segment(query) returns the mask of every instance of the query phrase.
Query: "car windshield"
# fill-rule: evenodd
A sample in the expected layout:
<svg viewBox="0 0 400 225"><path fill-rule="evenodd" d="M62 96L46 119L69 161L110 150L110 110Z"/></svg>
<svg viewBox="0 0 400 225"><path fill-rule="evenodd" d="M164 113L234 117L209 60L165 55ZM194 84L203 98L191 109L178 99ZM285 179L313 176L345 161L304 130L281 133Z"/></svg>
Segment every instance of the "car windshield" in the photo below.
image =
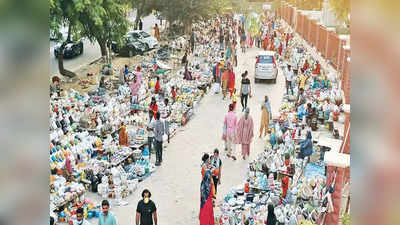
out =
<svg viewBox="0 0 400 225"><path fill-rule="evenodd" d="M140 39L141 38L139 34L137 33L133 33L131 34L134 39Z"/></svg>
<svg viewBox="0 0 400 225"><path fill-rule="evenodd" d="M151 36L145 32L141 32L140 34L144 37L142 38L147 38Z"/></svg>
<svg viewBox="0 0 400 225"><path fill-rule="evenodd" d="M125 42L128 43L130 43L134 41L132 37L130 36L126 36L125 38Z"/></svg>
<svg viewBox="0 0 400 225"><path fill-rule="evenodd" d="M267 55L260 55L259 58L258 62L261 63L265 64L268 63L273 63L273 56Z"/></svg>

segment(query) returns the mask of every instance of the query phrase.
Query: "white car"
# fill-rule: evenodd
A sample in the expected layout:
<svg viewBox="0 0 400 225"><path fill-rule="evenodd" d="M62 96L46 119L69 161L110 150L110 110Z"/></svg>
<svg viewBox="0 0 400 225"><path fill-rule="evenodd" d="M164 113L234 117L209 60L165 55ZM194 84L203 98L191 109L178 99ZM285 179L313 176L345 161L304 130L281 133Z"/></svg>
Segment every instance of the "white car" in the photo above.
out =
<svg viewBox="0 0 400 225"><path fill-rule="evenodd" d="M273 80L273 83L276 83L276 79L277 77L278 71L275 58L275 52L271 51L262 51L260 52L259 52L256 58L255 69L255 82L256 84L258 80L264 79L262 80Z"/></svg>
<svg viewBox="0 0 400 225"><path fill-rule="evenodd" d="M138 40L143 43L150 49L156 48L158 46L158 42L157 39L148 34L148 33L141 30L135 30L128 33L128 34L132 36L133 38Z"/></svg>

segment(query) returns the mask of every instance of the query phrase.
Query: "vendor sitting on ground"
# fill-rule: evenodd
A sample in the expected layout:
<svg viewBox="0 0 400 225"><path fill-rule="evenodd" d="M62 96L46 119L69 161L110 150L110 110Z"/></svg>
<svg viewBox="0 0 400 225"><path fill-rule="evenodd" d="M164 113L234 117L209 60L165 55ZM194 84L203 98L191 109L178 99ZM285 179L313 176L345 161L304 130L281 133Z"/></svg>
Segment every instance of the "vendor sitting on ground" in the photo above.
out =
<svg viewBox="0 0 400 225"><path fill-rule="evenodd" d="M186 50L185 53L183 57L181 63L183 64L181 65L186 65L188 62L187 57L188 53Z"/></svg>
<svg viewBox="0 0 400 225"><path fill-rule="evenodd" d="M188 65L187 63L185 67L184 78L186 80L193 80L191 73L188 69Z"/></svg>
<svg viewBox="0 0 400 225"><path fill-rule="evenodd" d="M307 131L307 135L306 139L299 142L300 148L300 153L298 154L298 158L303 159L311 155L313 150L312 142L312 138L311 131Z"/></svg>
<svg viewBox="0 0 400 225"><path fill-rule="evenodd" d="M52 79L52 84L50 86L50 94L57 93L57 96L60 96L61 89L60 86L60 80L58 76L53 76Z"/></svg>

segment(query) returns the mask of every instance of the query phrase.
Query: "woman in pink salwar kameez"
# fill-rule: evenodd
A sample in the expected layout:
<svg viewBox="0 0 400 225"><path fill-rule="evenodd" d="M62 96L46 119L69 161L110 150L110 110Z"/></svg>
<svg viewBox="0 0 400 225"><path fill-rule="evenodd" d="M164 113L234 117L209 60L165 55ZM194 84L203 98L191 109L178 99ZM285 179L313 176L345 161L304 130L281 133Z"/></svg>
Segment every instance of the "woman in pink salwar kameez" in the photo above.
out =
<svg viewBox="0 0 400 225"><path fill-rule="evenodd" d="M249 114L250 111L249 108L246 108L245 113L241 118L238 123L237 126L237 144L241 144L242 146L242 154L244 161L246 158L246 154L249 158L250 150L250 145L252 141L252 139L254 135L253 133L254 129L254 125L252 117Z"/></svg>

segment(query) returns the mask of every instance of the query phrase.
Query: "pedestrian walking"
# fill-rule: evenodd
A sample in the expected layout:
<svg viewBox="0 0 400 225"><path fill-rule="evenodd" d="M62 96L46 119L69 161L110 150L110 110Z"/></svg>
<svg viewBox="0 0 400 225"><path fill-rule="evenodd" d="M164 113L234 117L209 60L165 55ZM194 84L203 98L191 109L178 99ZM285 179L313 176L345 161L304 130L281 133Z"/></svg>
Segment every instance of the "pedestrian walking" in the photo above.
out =
<svg viewBox="0 0 400 225"><path fill-rule="evenodd" d="M220 46L220 50L223 51L224 49L224 35L222 29L220 32L219 40Z"/></svg>
<svg viewBox="0 0 400 225"><path fill-rule="evenodd" d="M247 108L247 103L249 95L251 97L252 90L251 86L250 81L247 77L248 72L247 69L243 75L242 73L242 78L241 82L240 93L241 98L242 112Z"/></svg>
<svg viewBox="0 0 400 225"><path fill-rule="evenodd" d="M149 112L149 120L147 125L148 137L149 155L149 161L151 157L151 153L153 149L154 145L154 121L156 121L152 118L154 118L154 113L151 109Z"/></svg>
<svg viewBox="0 0 400 225"><path fill-rule="evenodd" d="M224 71L222 75L222 87L223 97L223 101L226 97L228 88L229 76L229 72L226 66L224 69Z"/></svg>
<svg viewBox="0 0 400 225"><path fill-rule="evenodd" d="M155 165L158 166L160 166L162 162L163 141L163 136L165 132L164 129L164 125L160 120L160 112L157 112L156 115L156 120L154 124L155 145L156 153L156 161Z"/></svg>
<svg viewBox="0 0 400 225"><path fill-rule="evenodd" d="M154 31L154 35L157 40L160 41L160 39L159 28L157 24L156 23L154 29L153 27Z"/></svg>
<svg viewBox="0 0 400 225"><path fill-rule="evenodd" d="M161 117L161 121L162 121L164 125L165 135L167 135L167 141L169 144L170 138L169 127L171 111L171 106L169 104L169 99L167 98L164 99L164 104L161 110L160 109Z"/></svg>
<svg viewBox="0 0 400 225"><path fill-rule="evenodd" d="M240 39L241 49L242 49L242 53L245 53L246 47L246 35L244 31L242 31Z"/></svg>
<svg viewBox="0 0 400 225"><path fill-rule="evenodd" d="M151 195L151 193L148 189L144 189L141 195L143 199L138 202L138 203L136 211L136 225L157 225L158 223L157 210L155 203L150 199Z"/></svg>
<svg viewBox="0 0 400 225"><path fill-rule="evenodd" d="M286 84L286 94L289 95L289 88L291 91L292 96L293 94L293 89L292 82L294 75L294 73L291 67L292 66L288 64L285 70Z"/></svg>
<svg viewBox="0 0 400 225"><path fill-rule="evenodd" d="M199 215L200 225L214 225L214 216L213 203L213 199L215 199L215 189L210 170L206 170L201 183L200 194L200 201L201 199L200 206L200 211Z"/></svg>
<svg viewBox="0 0 400 225"><path fill-rule="evenodd" d="M259 135L260 139L262 136L263 130L264 132L264 136L266 136L269 128L269 123L272 118L272 113L270 104L268 96L265 96L265 100L261 107L262 113L261 117L260 132L260 137Z"/></svg>
<svg viewBox="0 0 400 225"><path fill-rule="evenodd" d="M149 110L150 110L152 111L154 115L154 119L156 118L156 114L158 111L158 107L155 97L152 97L151 102L149 106Z"/></svg>
<svg viewBox="0 0 400 225"><path fill-rule="evenodd" d="M141 19L139 19L139 30L142 30L143 28L143 23Z"/></svg>
<svg viewBox="0 0 400 225"><path fill-rule="evenodd" d="M247 108L246 108L244 114L239 121L237 125L237 143L242 145L242 156L244 161L246 158L246 154L249 158L250 150L250 145L252 141L252 139L254 135L254 125L252 117L249 114L251 109Z"/></svg>
<svg viewBox="0 0 400 225"><path fill-rule="evenodd" d="M109 211L110 206L108 200L103 200L101 204L102 211L101 211L99 216L98 225L117 225L117 222L115 217L113 213Z"/></svg>
<svg viewBox="0 0 400 225"><path fill-rule="evenodd" d="M210 158L211 164L214 168L212 173L212 177L214 184L215 188L215 192L217 195L217 188L221 183L221 176L222 166L222 162L219 156L219 150L215 148L214 153Z"/></svg>
<svg viewBox="0 0 400 225"><path fill-rule="evenodd" d="M136 74L133 79L133 83L132 81L130 85L131 95L131 104L136 104L139 100L139 92L141 85L137 78Z"/></svg>
<svg viewBox="0 0 400 225"><path fill-rule="evenodd" d="M236 136L237 122L237 118L236 114L233 110L234 108L233 104L229 104L229 110L227 114L224 119L224 130L223 132L225 136L225 140L227 153L227 156L235 160L236 160L236 158L233 154L235 151L235 142Z"/></svg>
<svg viewBox="0 0 400 225"><path fill-rule="evenodd" d="M230 96L231 100L232 99L232 95L235 87L235 72L234 74L232 66L230 66L229 71L229 78L228 85Z"/></svg>

